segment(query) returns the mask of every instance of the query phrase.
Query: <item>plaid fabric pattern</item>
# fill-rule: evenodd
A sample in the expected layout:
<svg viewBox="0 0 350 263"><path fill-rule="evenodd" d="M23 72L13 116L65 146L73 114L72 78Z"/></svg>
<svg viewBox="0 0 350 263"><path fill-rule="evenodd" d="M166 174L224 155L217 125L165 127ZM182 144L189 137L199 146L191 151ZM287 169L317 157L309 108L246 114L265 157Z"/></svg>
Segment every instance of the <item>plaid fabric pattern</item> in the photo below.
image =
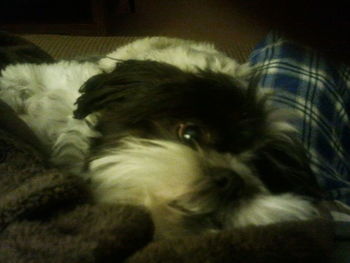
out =
<svg viewBox="0 0 350 263"><path fill-rule="evenodd" d="M279 107L290 108L294 109L298 114L297 118L293 121L294 126L300 131L299 135L308 153L311 162L311 166L319 183L328 194L330 199L337 200L350 204L350 74L350 67L328 60L316 51L300 45L284 38L274 31L268 35L252 52L249 60L252 65L256 67L259 78L259 85L263 88L269 88L274 90L273 103Z"/></svg>

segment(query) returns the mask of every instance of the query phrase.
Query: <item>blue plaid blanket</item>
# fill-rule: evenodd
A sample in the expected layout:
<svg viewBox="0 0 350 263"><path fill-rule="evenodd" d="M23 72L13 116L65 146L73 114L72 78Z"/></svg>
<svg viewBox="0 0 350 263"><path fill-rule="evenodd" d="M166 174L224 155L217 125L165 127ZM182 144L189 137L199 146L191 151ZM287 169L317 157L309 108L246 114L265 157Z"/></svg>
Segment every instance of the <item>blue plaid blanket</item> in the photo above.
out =
<svg viewBox="0 0 350 263"><path fill-rule="evenodd" d="M299 136L307 151L311 162L311 166L321 187L327 192L330 199L337 200L350 204L350 80L350 67L330 60L324 57L316 51L286 39L274 31L268 35L252 52L249 60L252 65L257 67L257 71L260 76L259 85L263 88L273 89L276 93L273 99L273 103L280 107L291 108L298 112L298 116L293 123L300 132Z"/></svg>

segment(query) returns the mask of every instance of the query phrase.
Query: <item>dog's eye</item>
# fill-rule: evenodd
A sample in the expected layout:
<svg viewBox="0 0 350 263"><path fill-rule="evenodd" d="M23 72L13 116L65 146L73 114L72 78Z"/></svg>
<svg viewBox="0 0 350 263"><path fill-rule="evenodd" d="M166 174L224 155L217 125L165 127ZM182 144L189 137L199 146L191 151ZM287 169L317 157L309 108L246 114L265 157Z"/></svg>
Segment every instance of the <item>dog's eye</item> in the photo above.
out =
<svg viewBox="0 0 350 263"><path fill-rule="evenodd" d="M199 143L203 140L204 134L201 128L197 125L193 124L187 124L189 123L185 124L180 124L178 127L177 134L179 139L185 143L191 144L195 143Z"/></svg>

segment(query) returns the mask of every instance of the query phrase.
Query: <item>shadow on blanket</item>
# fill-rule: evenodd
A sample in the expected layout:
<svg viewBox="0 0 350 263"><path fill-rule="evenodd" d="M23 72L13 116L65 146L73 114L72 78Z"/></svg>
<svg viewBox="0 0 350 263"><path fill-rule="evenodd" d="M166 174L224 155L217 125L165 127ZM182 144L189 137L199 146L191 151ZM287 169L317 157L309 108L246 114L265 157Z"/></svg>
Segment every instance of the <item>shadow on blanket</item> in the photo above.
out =
<svg viewBox="0 0 350 263"><path fill-rule="evenodd" d="M302 222L292 222L261 227L249 227L220 233L162 241L152 241L153 225L148 213L141 208L123 205L112 205L94 204L91 200L88 188L82 179L52 168L47 163L39 141L29 129L4 102L0 103L0 263L15 262L62 262L66 263L93 262L121 262L126 260L130 263L143 262L241 262L245 263L328 262L332 249L333 231L331 223L325 220L318 220Z"/></svg>

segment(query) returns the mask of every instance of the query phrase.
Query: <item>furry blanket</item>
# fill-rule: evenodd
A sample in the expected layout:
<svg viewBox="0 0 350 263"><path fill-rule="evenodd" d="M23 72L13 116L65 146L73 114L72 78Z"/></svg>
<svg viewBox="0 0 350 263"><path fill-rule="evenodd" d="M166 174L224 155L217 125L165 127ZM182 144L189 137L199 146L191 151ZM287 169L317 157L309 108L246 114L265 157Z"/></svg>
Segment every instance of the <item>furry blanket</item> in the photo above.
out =
<svg viewBox="0 0 350 263"><path fill-rule="evenodd" d="M329 262L332 249L333 231L331 222L326 220L318 220L299 222L291 222L260 227L248 227L215 234L209 234L162 241L152 241L153 225L149 214L141 208L117 204L113 205L94 204L91 199L88 187L82 179L57 170L49 166L39 141L29 129L4 102L0 102L0 263L13 262L62 262L66 263L93 262L121 262L126 261L130 263L141 262L243 262L247 263L278 262ZM12 52L17 44L13 41L10 49L1 49L0 52ZM29 43L24 43L16 37L24 49L33 48ZM11 38L11 36L1 34L1 38ZM24 61L33 62L30 57ZM1 66L5 66L4 61L0 61ZM6 55L2 54L0 60Z"/></svg>

